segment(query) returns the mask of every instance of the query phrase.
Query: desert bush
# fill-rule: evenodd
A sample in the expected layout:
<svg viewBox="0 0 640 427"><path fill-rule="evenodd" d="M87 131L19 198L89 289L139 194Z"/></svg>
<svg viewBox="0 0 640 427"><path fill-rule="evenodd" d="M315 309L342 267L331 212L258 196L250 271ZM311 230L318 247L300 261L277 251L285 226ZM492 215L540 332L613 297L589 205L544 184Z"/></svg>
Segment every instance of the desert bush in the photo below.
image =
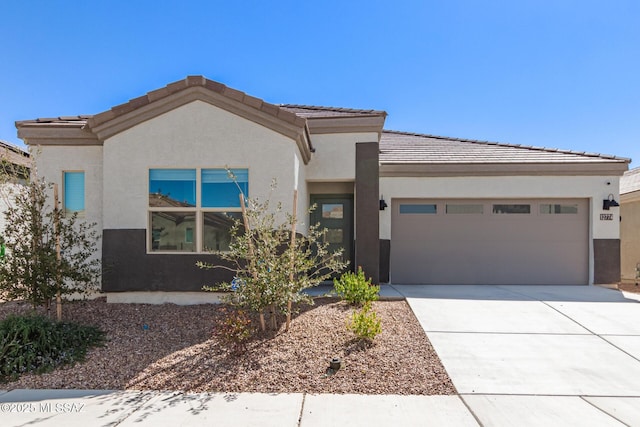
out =
<svg viewBox="0 0 640 427"><path fill-rule="evenodd" d="M246 350L246 345L253 335L254 329L251 319L246 311L242 309L238 309L231 307L222 307L221 309L223 316L219 324L214 331L214 336L224 345L230 348L233 353L238 354L243 354Z"/></svg>
<svg viewBox="0 0 640 427"><path fill-rule="evenodd" d="M90 347L102 345L104 341L104 332L94 326L89 326L66 322L55 322L46 317L39 315L16 316L12 315L0 322L0 382L16 379L19 375L29 372L41 373L50 371L59 366L84 360L87 351Z"/></svg>
<svg viewBox="0 0 640 427"><path fill-rule="evenodd" d="M298 219L295 214L283 212L280 203L275 207L270 206L269 198L264 203L254 199L249 199L243 213L243 221L235 220L231 232L231 241L228 251L214 253L228 265L221 265L204 262L197 262L199 268L220 268L229 269L234 272L235 278L233 282L202 287L203 289L213 291L230 291L223 299L228 304L257 313L260 317L260 328L265 331L265 314L270 313L271 329L277 330L277 313L287 314L287 327L293 304L300 302L312 303L311 298L302 291L329 279L332 275L343 270L346 265L340 252L329 252L327 243L323 242L324 230L316 226L310 226L306 234L299 234L295 232Z"/></svg>
<svg viewBox="0 0 640 427"><path fill-rule="evenodd" d="M14 201L5 211L6 225L3 235L7 250L0 264L0 295L7 300L23 299L29 301L34 308L39 305L48 307L51 300L58 294L65 295L78 293L86 294L95 289L101 275L101 262L95 256L98 246L98 236L95 223L88 223L80 219L77 213L66 215L59 209L53 208L49 195L52 186L34 175L33 179L26 185L19 188L13 193ZM58 241L60 256L56 254Z"/></svg>
<svg viewBox="0 0 640 427"><path fill-rule="evenodd" d="M359 338L363 340L372 341L382 330L381 325L381 321L377 316L376 312L371 310L371 303L367 301L360 310L354 311L348 324L348 328Z"/></svg>
<svg viewBox="0 0 640 427"><path fill-rule="evenodd" d="M339 279L334 279L334 289L338 296L352 305L361 305L378 299L379 297L380 286L371 284L371 280L366 278L364 273L361 267L358 267L357 273L349 272L344 273Z"/></svg>

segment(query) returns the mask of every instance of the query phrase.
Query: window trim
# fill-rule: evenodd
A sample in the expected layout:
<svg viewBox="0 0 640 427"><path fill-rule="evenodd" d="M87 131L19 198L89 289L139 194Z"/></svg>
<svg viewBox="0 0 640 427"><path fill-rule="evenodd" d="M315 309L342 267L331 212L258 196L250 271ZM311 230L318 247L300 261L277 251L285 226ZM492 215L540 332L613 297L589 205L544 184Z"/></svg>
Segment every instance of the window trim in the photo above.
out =
<svg viewBox="0 0 640 427"><path fill-rule="evenodd" d="M147 201L146 216L146 253L150 255L181 255L207 254L211 253L204 249L204 212L242 212L241 207L202 207L202 170L220 169L227 170L246 169L248 178L247 181L249 189L251 188L251 175L249 166L225 166L221 167L209 166L187 167L178 166L172 167L161 166L155 167L147 167L146 180L146 197ZM159 169L171 170L176 169L194 169L196 172L196 206L192 207L153 207L149 206L150 183L150 171ZM152 250L152 213L155 212L195 212L194 240L195 251L168 251ZM250 197L246 193L245 198Z"/></svg>

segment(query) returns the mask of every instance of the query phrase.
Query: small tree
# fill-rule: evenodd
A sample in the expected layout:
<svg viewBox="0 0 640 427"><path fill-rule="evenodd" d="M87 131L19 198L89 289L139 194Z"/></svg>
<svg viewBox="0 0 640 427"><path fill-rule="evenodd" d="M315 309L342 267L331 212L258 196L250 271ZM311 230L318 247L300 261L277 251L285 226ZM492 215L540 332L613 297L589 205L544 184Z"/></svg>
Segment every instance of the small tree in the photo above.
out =
<svg viewBox="0 0 640 427"><path fill-rule="evenodd" d="M258 312L262 331L266 330L265 313L271 314L271 328L277 329L276 313L283 313L287 315L288 326L293 303L303 301L312 302L311 298L302 291L329 279L334 273L342 271L346 265L340 252L329 253L328 244L323 241L324 230L312 225L304 236L295 234L296 214L283 213L280 205L271 210L269 201L262 203L251 199L245 209L242 194L243 221L236 221L231 230L231 243L228 251L215 253L221 258L231 264L231 268L225 266L202 262L196 264L201 268L225 268L234 271L235 279L231 282L203 288L212 291L225 290L232 291L224 300L229 304ZM294 194L294 206L297 198Z"/></svg>
<svg viewBox="0 0 640 427"><path fill-rule="evenodd" d="M14 191L13 204L5 211L6 225L4 233L7 249L4 259L0 263L0 295L7 300L24 299L30 302L34 308L38 305L49 307L51 301L56 295L78 293L85 294L92 289L101 273L100 261L94 257L97 247L97 235L95 225L79 220L77 213L67 216L47 202L47 192L53 187L35 176L28 184Z"/></svg>

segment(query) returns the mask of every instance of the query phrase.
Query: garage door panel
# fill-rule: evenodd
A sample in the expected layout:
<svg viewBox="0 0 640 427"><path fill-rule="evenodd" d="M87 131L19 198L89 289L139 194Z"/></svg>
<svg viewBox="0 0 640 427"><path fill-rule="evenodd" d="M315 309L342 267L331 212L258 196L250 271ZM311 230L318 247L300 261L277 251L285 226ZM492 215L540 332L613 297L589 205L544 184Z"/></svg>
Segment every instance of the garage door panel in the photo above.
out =
<svg viewBox="0 0 640 427"><path fill-rule="evenodd" d="M447 201L423 201L438 204L438 214L399 215L398 206L405 201L393 201L392 206L391 278L394 283L461 284L586 284L588 280L588 200L573 199L566 202L579 205L578 214L568 215L543 215L539 213L539 206L542 200L527 200L522 202L531 204L532 214L494 214L486 208L492 202L484 202L484 214L448 215L444 213ZM411 203L421 203L417 199Z"/></svg>

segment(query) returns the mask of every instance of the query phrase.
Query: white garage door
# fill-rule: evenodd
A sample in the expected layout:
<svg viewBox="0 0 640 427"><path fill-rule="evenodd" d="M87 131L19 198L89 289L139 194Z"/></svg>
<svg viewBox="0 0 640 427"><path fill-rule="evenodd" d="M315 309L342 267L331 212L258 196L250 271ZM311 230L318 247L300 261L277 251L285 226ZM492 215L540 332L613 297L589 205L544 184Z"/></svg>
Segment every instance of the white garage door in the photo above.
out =
<svg viewBox="0 0 640 427"><path fill-rule="evenodd" d="M581 285L588 283L588 236L589 204L587 199L462 200L394 199L392 203L391 282L398 284L559 284Z"/></svg>

